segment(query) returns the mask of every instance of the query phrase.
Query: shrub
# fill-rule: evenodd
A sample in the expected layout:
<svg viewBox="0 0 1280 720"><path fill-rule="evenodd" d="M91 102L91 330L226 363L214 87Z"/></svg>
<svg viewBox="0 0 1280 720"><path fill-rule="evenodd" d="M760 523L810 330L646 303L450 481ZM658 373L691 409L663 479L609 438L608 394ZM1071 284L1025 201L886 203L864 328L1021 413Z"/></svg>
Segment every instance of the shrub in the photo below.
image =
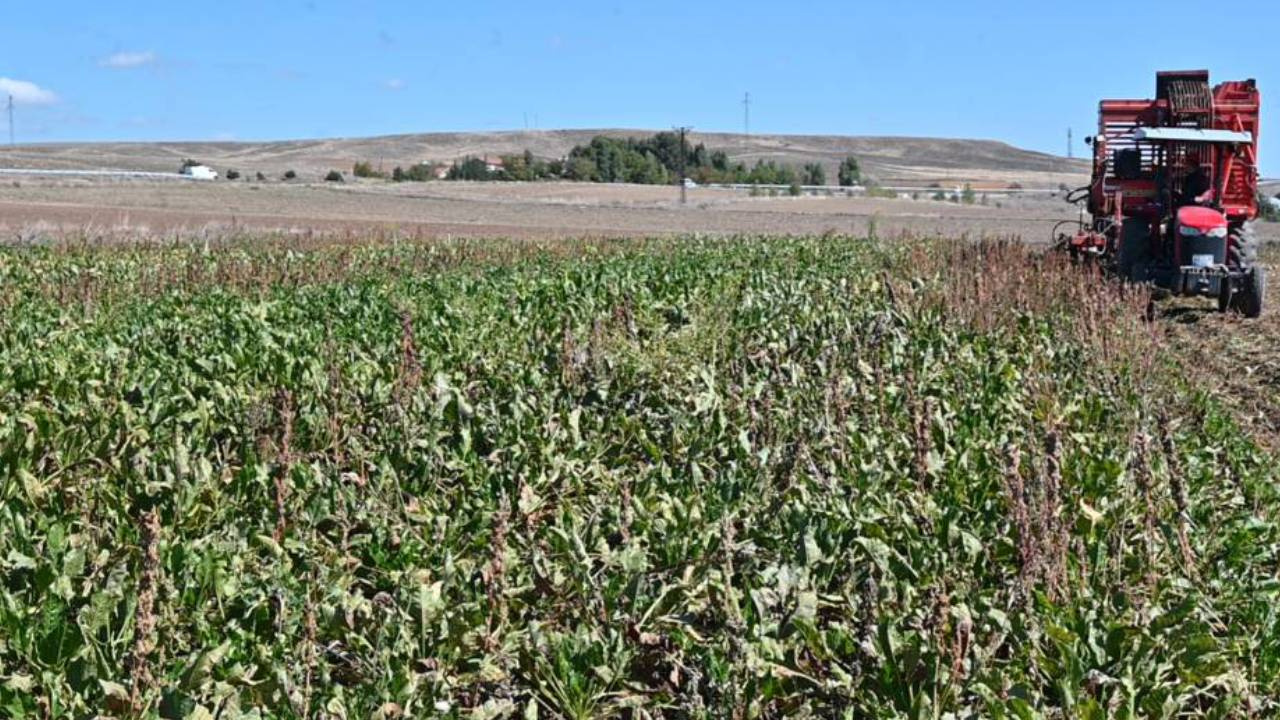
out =
<svg viewBox="0 0 1280 720"><path fill-rule="evenodd" d="M256 172L256 180L260 182L265 182L267 178L262 172Z"/></svg>
<svg viewBox="0 0 1280 720"><path fill-rule="evenodd" d="M234 169L228 169L225 173L225 178L228 180L238 180L241 176L240 172Z"/></svg>
<svg viewBox="0 0 1280 720"><path fill-rule="evenodd" d="M804 184L809 185L818 186L826 184L825 171L824 167L819 163L807 163L803 169L803 173Z"/></svg>
<svg viewBox="0 0 1280 720"><path fill-rule="evenodd" d="M793 181L788 188L788 194L792 197L797 197L801 195L802 189L800 185L797 181Z"/></svg>
<svg viewBox="0 0 1280 720"><path fill-rule="evenodd" d="M288 170L284 173L283 178L285 180L293 180L297 178L297 173L293 170Z"/></svg>
<svg viewBox="0 0 1280 720"><path fill-rule="evenodd" d="M849 156L844 159L841 163L838 170L838 179L839 185L848 187L859 184L861 180L860 166L856 158Z"/></svg>
<svg viewBox="0 0 1280 720"><path fill-rule="evenodd" d="M343 174L336 170L330 170L323 179L327 182L343 182L344 180Z"/></svg>
<svg viewBox="0 0 1280 720"><path fill-rule="evenodd" d="M353 167L353 175L358 178L383 178L384 174L375 170L369 161L357 161Z"/></svg>
<svg viewBox="0 0 1280 720"><path fill-rule="evenodd" d="M401 166L395 166L392 173L391 179L395 182L404 182L406 179L405 172Z"/></svg>
<svg viewBox="0 0 1280 720"><path fill-rule="evenodd" d="M969 205L973 205L976 201L976 195L971 185L966 183L963 188L960 198L963 203Z"/></svg>
<svg viewBox="0 0 1280 720"><path fill-rule="evenodd" d="M433 169L431 165L424 163L419 163L412 166L404 172L404 179L409 181L420 182L425 182L431 180L434 176L432 171Z"/></svg>

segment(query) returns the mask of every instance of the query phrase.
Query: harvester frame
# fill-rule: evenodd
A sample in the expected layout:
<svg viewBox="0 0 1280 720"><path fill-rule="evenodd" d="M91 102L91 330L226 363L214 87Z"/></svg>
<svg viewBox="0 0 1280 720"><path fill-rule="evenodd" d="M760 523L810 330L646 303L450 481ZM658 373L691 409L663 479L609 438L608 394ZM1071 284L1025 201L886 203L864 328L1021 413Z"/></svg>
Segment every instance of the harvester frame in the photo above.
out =
<svg viewBox="0 0 1280 720"><path fill-rule="evenodd" d="M1149 283L1179 295L1217 296L1220 311L1234 310L1252 318L1260 314L1266 282L1251 224L1258 214L1258 148L1260 97L1255 80L1226 82L1210 87L1208 70L1157 73L1156 98L1144 100L1103 100L1099 106L1099 132L1086 140L1093 147L1092 182L1068 195L1068 200L1083 206L1075 235L1059 235L1059 244L1076 257L1098 260L1121 277L1134 282Z"/></svg>

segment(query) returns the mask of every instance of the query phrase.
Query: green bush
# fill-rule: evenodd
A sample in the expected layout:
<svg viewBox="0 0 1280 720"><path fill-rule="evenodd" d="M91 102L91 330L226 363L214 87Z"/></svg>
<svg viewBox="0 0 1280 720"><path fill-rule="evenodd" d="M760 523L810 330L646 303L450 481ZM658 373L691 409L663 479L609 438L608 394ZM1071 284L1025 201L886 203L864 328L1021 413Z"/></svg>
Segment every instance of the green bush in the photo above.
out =
<svg viewBox="0 0 1280 720"><path fill-rule="evenodd" d="M331 170L325 175L324 180L327 182L343 182L344 180L343 174L336 170Z"/></svg>
<svg viewBox="0 0 1280 720"><path fill-rule="evenodd" d="M297 178L297 173L291 169L286 171L283 175L283 180L293 180Z"/></svg>
<svg viewBox="0 0 1280 720"><path fill-rule="evenodd" d="M384 178L384 174L374 169L370 162L366 161L357 161L353 167L353 175L358 178Z"/></svg>
<svg viewBox="0 0 1280 720"><path fill-rule="evenodd" d="M804 165L802 173L803 180L803 184L811 186L820 186L826 184L825 170L821 163L809 163Z"/></svg>
<svg viewBox="0 0 1280 720"><path fill-rule="evenodd" d="M859 162L854 156L848 156L841 163L838 170L838 179L839 185L848 187L861 183L861 174Z"/></svg>
<svg viewBox="0 0 1280 720"><path fill-rule="evenodd" d="M447 180L482 181L495 179L495 174L490 171L485 160L477 157L468 157L460 162L455 162L450 168L447 175Z"/></svg>

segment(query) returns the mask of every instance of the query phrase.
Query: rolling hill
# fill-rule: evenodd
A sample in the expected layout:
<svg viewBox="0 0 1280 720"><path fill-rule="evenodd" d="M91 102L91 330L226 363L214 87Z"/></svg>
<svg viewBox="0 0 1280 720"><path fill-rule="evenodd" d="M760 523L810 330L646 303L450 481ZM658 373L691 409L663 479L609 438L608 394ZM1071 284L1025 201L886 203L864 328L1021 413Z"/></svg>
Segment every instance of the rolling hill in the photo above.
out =
<svg viewBox="0 0 1280 720"><path fill-rule="evenodd" d="M543 158L563 157L572 147L599 135L618 137L649 135L651 130L585 129L573 130L432 133L359 138L249 142L136 142L62 143L0 148L0 167L55 169L111 169L176 171L183 159L192 158L223 171L229 168L276 177L290 168L305 176L322 174L330 168L348 172L354 162L364 160L386 168L418 162L450 161L465 156L521 153L526 149ZM867 174L884 184L970 181L980 185L1019 182L1025 185L1052 185L1079 180L1088 170L1086 162L1020 149L998 141L984 140L818 135L750 135L719 133L693 133L690 141L726 151L732 158L752 164L760 158L795 165L817 161L827 166L829 177L834 178L836 165L847 155L858 157Z"/></svg>

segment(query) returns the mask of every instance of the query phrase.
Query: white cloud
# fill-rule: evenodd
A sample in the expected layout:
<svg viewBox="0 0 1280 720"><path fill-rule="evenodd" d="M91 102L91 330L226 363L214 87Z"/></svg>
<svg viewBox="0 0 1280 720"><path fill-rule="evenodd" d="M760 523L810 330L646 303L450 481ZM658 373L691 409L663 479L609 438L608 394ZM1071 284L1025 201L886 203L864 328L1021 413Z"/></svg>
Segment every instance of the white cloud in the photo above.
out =
<svg viewBox="0 0 1280 720"><path fill-rule="evenodd" d="M382 84L386 90L397 91L404 89L406 87L406 83L402 80L397 78L387 80Z"/></svg>
<svg viewBox="0 0 1280 720"><path fill-rule="evenodd" d="M157 59L156 53L149 51L127 51L115 53L100 60L99 67L117 69L131 69L154 64Z"/></svg>
<svg viewBox="0 0 1280 720"><path fill-rule="evenodd" d="M50 105L58 102L58 96L53 92L28 81L17 80L4 77L0 77L0 101L6 96L11 96L16 104L27 105Z"/></svg>

